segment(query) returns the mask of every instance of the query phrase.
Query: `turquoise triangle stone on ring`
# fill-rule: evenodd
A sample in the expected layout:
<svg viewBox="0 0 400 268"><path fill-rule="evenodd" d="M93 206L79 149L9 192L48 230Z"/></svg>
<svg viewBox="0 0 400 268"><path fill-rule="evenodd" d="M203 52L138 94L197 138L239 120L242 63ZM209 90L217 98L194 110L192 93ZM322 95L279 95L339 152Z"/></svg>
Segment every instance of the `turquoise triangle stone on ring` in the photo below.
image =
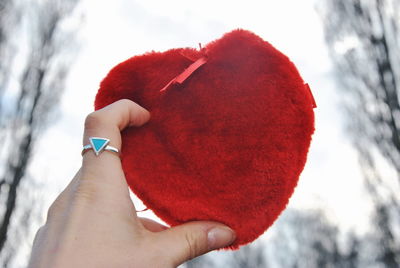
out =
<svg viewBox="0 0 400 268"><path fill-rule="evenodd" d="M92 147L97 157L103 150L104 150L110 141L109 139L96 137L90 137L89 140Z"/></svg>

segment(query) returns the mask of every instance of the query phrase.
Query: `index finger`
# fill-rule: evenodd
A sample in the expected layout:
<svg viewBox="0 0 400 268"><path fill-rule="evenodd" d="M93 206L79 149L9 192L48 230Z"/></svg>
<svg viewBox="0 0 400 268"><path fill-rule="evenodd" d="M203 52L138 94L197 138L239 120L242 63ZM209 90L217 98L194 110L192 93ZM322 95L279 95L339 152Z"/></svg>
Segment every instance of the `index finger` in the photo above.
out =
<svg viewBox="0 0 400 268"><path fill-rule="evenodd" d="M99 137L109 139L109 145L119 150L121 149L121 131L128 126L134 126L139 127L146 123L150 118L150 113L144 108L132 101L124 99L113 103L105 107L90 114L86 119L83 140L83 145L90 144L89 137ZM127 188L126 181L122 169L120 158L115 153L108 151L103 151L97 156L93 150L88 150L83 154L82 173L82 178L93 178L99 183L114 187L123 187L125 192Z"/></svg>
<svg viewBox="0 0 400 268"><path fill-rule="evenodd" d="M129 126L136 126L138 127L146 123L150 118L150 114L147 110L136 103L127 99L122 99L107 106L88 115L85 122L85 127L83 139L83 144L85 145L89 143L89 138L95 135L103 134L113 140L114 146L120 149L121 143L121 137L120 132L125 128Z"/></svg>

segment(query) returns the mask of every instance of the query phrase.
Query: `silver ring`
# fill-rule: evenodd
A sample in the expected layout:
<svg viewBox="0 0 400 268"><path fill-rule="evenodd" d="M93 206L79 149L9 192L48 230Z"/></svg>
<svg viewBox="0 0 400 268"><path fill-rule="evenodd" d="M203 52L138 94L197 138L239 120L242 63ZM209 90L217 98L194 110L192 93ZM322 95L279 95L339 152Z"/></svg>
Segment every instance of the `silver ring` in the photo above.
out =
<svg viewBox="0 0 400 268"><path fill-rule="evenodd" d="M91 149L93 150L96 156L97 156L104 151L109 151L114 153L119 154L119 150L116 148L112 146L108 145L110 141L110 139L98 137L89 137L90 144L83 146L82 155L86 152Z"/></svg>

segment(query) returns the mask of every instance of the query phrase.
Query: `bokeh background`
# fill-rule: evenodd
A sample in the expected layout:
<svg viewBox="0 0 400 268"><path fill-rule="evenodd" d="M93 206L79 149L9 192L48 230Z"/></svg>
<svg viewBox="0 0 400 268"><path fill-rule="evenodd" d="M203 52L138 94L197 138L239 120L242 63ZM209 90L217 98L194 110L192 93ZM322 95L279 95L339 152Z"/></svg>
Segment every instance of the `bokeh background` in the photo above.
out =
<svg viewBox="0 0 400 268"><path fill-rule="evenodd" d="M117 0L113 1L65 0L0 0L0 267L25 267L29 258L30 250L35 232L45 221L47 208L72 178L80 166L84 118L93 110L93 102L100 82L114 65L130 57L153 50L162 51L178 47L198 47L199 42L204 45L234 29L241 28L252 31L290 57L296 65L305 81L310 85L318 106L315 110L316 128L305 169L288 207L271 228L255 242L234 252L228 251L214 252L186 263L185 267L400 267L400 48L400 0L321 0L241 1ZM151 211L144 211L139 216L155 218ZM133 199L139 211L144 207L133 195Z"/></svg>

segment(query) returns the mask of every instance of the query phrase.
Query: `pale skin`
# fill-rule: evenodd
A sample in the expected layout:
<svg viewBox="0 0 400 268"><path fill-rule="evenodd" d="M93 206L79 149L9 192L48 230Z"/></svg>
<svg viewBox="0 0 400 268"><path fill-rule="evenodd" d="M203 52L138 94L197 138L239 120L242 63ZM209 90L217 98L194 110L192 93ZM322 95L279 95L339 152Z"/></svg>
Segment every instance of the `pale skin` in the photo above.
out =
<svg viewBox="0 0 400 268"><path fill-rule="evenodd" d="M97 156L90 150L83 155L82 166L70 183L49 208L47 221L37 232L33 245L29 267L33 268L52 267L56 268L67 267L125 268L130 267L175 267L193 258L219 248L228 246L234 242L235 234L233 230L226 226L216 222L200 221L187 223L171 228L167 227L149 219L141 218L137 216L135 207L130 198L129 192L119 157L114 153L106 151ZM120 100L108 106L89 115L86 120L83 141L84 146L89 143L89 137L104 137L110 139L111 146L121 149L121 137L120 132L127 127L139 127L145 124L150 118L150 113L144 108L129 100Z"/></svg>

